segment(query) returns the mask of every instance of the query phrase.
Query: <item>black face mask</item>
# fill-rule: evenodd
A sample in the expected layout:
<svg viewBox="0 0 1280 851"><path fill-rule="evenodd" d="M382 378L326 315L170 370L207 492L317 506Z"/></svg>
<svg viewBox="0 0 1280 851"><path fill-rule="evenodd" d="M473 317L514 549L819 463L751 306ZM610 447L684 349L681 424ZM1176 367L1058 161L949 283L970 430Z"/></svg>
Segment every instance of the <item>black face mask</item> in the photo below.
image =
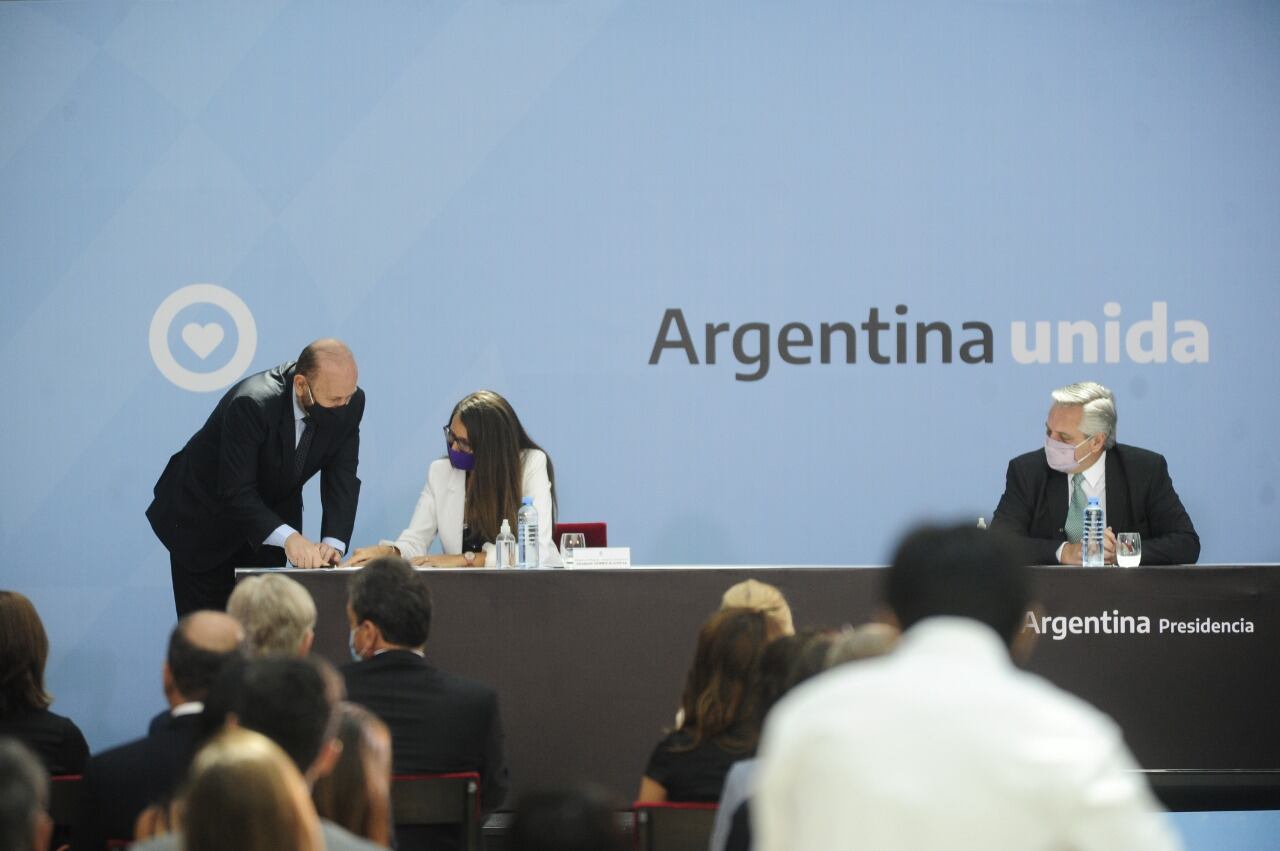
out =
<svg viewBox="0 0 1280 851"><path fill-rule="evenodd" d="M325 407L318 404L315 400L308 381L306 387L307 393L310 403L305 409L306 413L312 420L313 424L317 427L336 424L343 406L331 407Z"/></svg>

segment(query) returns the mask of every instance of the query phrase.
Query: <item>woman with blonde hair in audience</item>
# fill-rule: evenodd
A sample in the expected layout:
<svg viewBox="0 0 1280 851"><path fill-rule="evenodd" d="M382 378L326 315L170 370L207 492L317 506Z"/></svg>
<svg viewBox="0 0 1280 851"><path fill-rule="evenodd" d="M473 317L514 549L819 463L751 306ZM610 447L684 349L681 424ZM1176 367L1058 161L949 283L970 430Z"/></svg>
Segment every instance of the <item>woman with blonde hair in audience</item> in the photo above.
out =
<svg viewBox="0 0 1280 851"><path fill-rule="evenodd" d="M317 612L313 598L302 584L282 574L265 574L245 578L238 583L228 599L226 611L244 627L246 651L252 656L281 655L307 656L314 642Z"/></svg>
<svg viewBox="0 0 1280 851"><path fill-rule="evenodd" d="M791 610L787 601L781 591L774 586L754 579L749 579L732 586L724 592L721 603L721 609L736 608L745 608L764 613L768 619L769 635L770 640L778 637L795 634Z"/></svg>
<svg viewBox="0 0 1280 851"><path fill-rule="evenodd" d="M332 771L315 782L312 794L319 815L354 834L386 847L390 847L392 831L390 799L391 767L391 737L387 726L374 714L355 704L343 702L336 708L339 716L337 738L343 749Z"/></svg>
<svg viewBox="0 0 1280 851"><path fill-rule="evenodd" d="M18 739L36 754L52 775L82 773L90 753L82 732L70 719L48 710L54 699L45 689L44 676L49 650L47 633L34 606L27 597L15 591L0 591L0 734Z"/></svg>
<svg viewBox="0 0 1280 851"><path fill-rule="evenodd" d="M301 773L281 748L265 736L242 728L231 728L217 735L196 755L179 806L180 848L184 851L325 851L319 821Z"/></svg>
<svg viewBox="0 0 1280 851"><path fill-rule="evenodd" d="M681 704L683 724L663 738L653 751L641 782L638 801L718 801L725 776L733 762L753 755L758 739L759 659L768 639L767 617L763 612L742 608L728 608L714 613L700 628L693 662L687 674Z"/></svg>

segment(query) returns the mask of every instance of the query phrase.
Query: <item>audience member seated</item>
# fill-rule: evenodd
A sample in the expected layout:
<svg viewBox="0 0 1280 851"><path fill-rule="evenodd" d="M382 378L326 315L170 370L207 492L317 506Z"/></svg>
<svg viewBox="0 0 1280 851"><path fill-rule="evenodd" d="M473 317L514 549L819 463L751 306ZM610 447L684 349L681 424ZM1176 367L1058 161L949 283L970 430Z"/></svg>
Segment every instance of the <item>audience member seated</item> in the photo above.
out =
<svg viewBox="0 0 1280 851"><path fill-rule="evenodd" d="M763 612L731 607L714 613L700 629L693 662L687 674L681 704L683 724L663 738L654 749L644 773L637 798L641 802L683 801L714 802L719 799L724 779L733 762L753 755L758 737L759 660L767 640L767 619Z"/></svg>
<svg viewBox="0 0 1280 851"><path fill-rule="evenodd" d="M314 658L262 657L226 666L211 688L206 715L225 714L225 727L236 727L260 733L282 748L309 785L331 771L341 748L335 741L337 700L326 673L328 664ZM320 826L326 851L372 851L379 847L322 818ZM136 851L186 851L182 837L169 832L133 846ZM183 821L171 817L158 822L182 826Z"/></svg>
<svg viewBox="0 0 1280 851"><path fill-rule="evenodd" d="M881 656L889 652L895 647L900 636L898 629L891 625L883 623L868 623L854 628L847 627L834 637L831 643L826 661L826 667L830 668L848 662Z"/></svg>
<svg viewBox="0 0 1280 851"><path fill-rule="evenodd" d="M246 578L237 584L228 601L227 613L243 624L246 635L246 649L250 656L281 655L306 656L311 650L317 618L316 606L309 592L296 580L281 574L264 574Z"/></svg>
<svg viewBox="0 0 1280 851"><path fill-rule="evenodd" d="M760 663L760 694L759 715L762 724L772 706L791 689L826 669L830 664L830 655L839 634L828 630L805 630L792 636L785 636L770 643L763 652ZM726 777L710 841L710 851L751 848L748 807L757 760L751 758L735 762Z"/></svg>
<svg viewBox="0 0 1280 851"><path fill-rule="evenodd" d="M344 702L339 705L338 740L341 752L331 773L317 779L313 789L313 799L320 816L379 845L390 846L392 831L390 796L391 772L391 743L390 732L384 723L369 711L355 704Z"/></svg>
<svg viewBox="0 0 1280 851"><path fill-rule="evenodd" d="M88 746L79 728L68 718L48 711L54 699L44 688L44 672L49 650L48 638L39 616L30 600L20 593L0 590L0 735L16 738L36 754L51 775L81 774L89 754Z"/></svg>
<svg viewBox="0 0 1280 851"><path fill-rule="evenodd" d="M171 632L165 661L162 666L162 685L170 709L158 716L145 737L98 754L89 761L84 773L79 811L73 833L76 851L102 851L110 840L132 839L136 817L149 805L167 802L181 779L200 738L208 690L225 664L239 654L244 633L238 621L221 612L199 611L183 617Z"/></svg>
<svg viewBox="0 0 1280 851"><path fill-rule="evenodd" d="M766 614L769 640L782 636L795 634L791 610L787 601L780 590L774 586L753 579L749 579L731 586L722 596L721 609L736 608L746 608Z"/></svg>
<svg viewBox="0 0 1280 851"><path fill-rule="evenodd" d="M509 785L497 695L490 687L441 671L425 661L424 649L428 638L432 611L431 597L425 578L400 557L376 558L351 578L348 597L349 643L353 656L360 660L343 668L349 700L370 709L388 725L392 737L394 774L478 771L481 778L482 811L490 812L502 803ZM428 845L449 848L454 837L448 830L414 827L397 829L397 845L403 851Z"/></svg>
<svg viewBox="0 0 1280 851"><path fill-rule="evenodd" d="M618 823L616 812L624 807L596 789L586 788L528 792L519 799L506 841L506 847L512 851L627 851L630 847Z"/></svg>
<svg viewBox="0 0 1280 851"><path fill-rule="evenodd" d="M180 821L183 835L182 851L325 851L317 813L310 799L304 779L288 756L270 738L249 730L231 728L219 734L200 751L193 762L189 780L183 792Z"/></svg>
<svg viewBox="0 0 1280 851"><path fill-rule="evenodd" d="M940 848L993 850L1038 848L1167 850L1179 846L1114 722L1082 700L1015 666L1013 659L1024 660L1036 635L1021 630L1030 602L1029 571L1019 564L1020 554L1000 533L966 527L918 529L902 542L885 577L885 602L905 632L897 648L885 657L830 670L783 699L771 712L763 736L752 804L756 846L764 851L827 851L834 848L896 849Z"/></svg>
<svg viewBox="0 0 1280 851"><path fill-rule="evenodd" d="M49 793L49 779L46 771L36 756L18 740L8 737L0 737L0 849L16 851L48 851L54 826L47 812Z"/></svg>

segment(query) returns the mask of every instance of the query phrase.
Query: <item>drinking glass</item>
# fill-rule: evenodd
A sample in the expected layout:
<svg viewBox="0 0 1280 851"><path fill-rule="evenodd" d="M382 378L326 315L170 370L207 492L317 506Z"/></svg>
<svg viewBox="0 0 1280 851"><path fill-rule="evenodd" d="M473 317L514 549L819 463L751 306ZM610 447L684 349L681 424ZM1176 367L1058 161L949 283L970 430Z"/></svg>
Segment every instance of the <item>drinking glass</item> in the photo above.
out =
<svg viewBox="0 0 1280 851"><path fill-rule="evenodd" d="M1117 564L1121 567L1135 567L1139 565L1141 560L1141 538L1139 533L1133 532L1122 532L1117 534L1116 545L1116 554Z"/></svg>
<svg viewBox="0 0 1280 851"><path fill-rule="evenodd" d="M567 532L562 534L560 544L560 550L565 569L574 567L573 558L574 549L585 547L585 537L584 533L578 532Z"/></svg>

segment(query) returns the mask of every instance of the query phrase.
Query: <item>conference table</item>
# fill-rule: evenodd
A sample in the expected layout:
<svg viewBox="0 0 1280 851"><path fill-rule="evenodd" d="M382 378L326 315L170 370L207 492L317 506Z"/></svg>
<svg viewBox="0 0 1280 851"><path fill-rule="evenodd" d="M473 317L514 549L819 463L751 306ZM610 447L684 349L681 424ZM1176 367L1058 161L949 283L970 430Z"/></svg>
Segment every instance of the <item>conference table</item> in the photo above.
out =
<svg viewBox="0 0 1280 851"><path fill-rule="evenodd" d="M513 787L509 807L523 789L593 782L628 802L634 797L651 749L673 722L699 625L717 606L725 588L750 577L778 586L790 602L797 627L837 627L869 621L879 603L883 566L664 566L603 570L424 569L433 597L433 617L426 655L432 665L493 685L499 694ZM1276 769L1280 769L1280 565L1203 565L1187 567L1032 568L1038 611L1028 613L1024 626L1041 634L1028 668L1103 710L1119 722L1139 763L1176 795L1183 789L1190 809L1216 808L1236 790L1242 808L1274 808ZM287 570L313 594L319 612L314 651L338 666L350 662L345 604L350 569ZM237 578L266 571L242 568Z"/></svg>

